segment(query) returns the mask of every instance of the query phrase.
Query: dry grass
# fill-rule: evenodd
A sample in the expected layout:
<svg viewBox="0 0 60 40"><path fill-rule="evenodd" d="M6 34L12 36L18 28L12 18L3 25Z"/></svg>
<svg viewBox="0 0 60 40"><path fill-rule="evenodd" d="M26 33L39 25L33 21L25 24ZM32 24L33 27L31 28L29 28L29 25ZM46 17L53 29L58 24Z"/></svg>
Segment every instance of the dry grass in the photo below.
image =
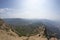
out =
<svg viewBox="0 0 60 40"><path fill-rule="evenodd" d="M40 37L38 35L35 35L35 36L25 37L25 36L20 37L18 35L13 32L11 33L12 35L10 35L6 32L2 30L0 30L0 40L47 40L47 38L40 36ZM53 38L50 39L50 40L57 40L56 38L55 39ZM14 35L14 36L13 36Z"/></svg>
<svg viewBox="0 0 60 40"><path fill-rule="evenodd" d="M25 36L20 37L15 33L11 31L9 32L3 31L5 30L0 30L0 40L27 40L27 37L23 37Z"/></svg>

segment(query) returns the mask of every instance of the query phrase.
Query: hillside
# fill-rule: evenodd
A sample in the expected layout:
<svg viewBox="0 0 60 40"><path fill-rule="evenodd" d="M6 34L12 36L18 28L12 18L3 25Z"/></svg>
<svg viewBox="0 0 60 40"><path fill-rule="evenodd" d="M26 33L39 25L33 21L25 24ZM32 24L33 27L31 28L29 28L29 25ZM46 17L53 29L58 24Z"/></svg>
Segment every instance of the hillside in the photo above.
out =
<svg viewBox="0 0 60 40"><path fill-rule="evenodd" d="M9 25L9 24L7 24L7 22L1 19L0 19L0 40L48 40L48 39L51 39L52 40L51 37L53 37L53 36L56 37L55 39L57 39L57 36L55 36L55 33L54 32L53 33L46 28L47 26L41 22L38 22L36 21L36 22L30 21L30 24L27 25L15 25L14 27L13 25ZM31 22L33 22L31 25ZM51 33L51 35L49 33ZM26 22L27 23L27 21ZM11 22L11 21L10 22ZM29 22L29 21L28 22ZM54 39L54 38L53 38Z"/></svg>
<svg viewBox="0 0 60 40"><path fill-rule="evenodd" d="M36 31L36 33L33 31L36 30L37 27L41 27L43 24L45 28L46 27L47 30L49 35L56 33L56 37L60 38L60 27L57 26L59 26L55 21L44 19L35 19L31 20L25 19L16 18L12 18L10 19L4 19L4 21L11 25L16 31L17 29L17 33L18 32L20 36L22 35L26 36L28 33L28 37L30 34L35 34L39 33ZM22 31L22 29L23 29L23 30Z"/></svg>
<svg viewBox="0 0 60 40"><path fill-rule="evenodd" d="M37 39L34 39L35 37L34 35L32 39L32 36L29 37L27 37L26 36L24 37L24 36L20 37L15 32L12 31L11 27L1 19L0 19L0 40L33 40L33 39L35 40L37 40ZM38 37L36 36L36 37Z"/></svg>
<svg viewBox="0 0 60 40"><path fill-rule="evenodd" d="M0 40L20 40L19 36L14 32L12 30L8 24L6 23L1 19L0 20Z"/></svg>
<svg viewBox="0 0 60 40"><path fill-rule="evenodd" d="M43 30L43 31L41 31L41 33L40 33L41 37L39 37L39 34L33 36L27 37L26 36L22 36L20 37L16 33L12 31L12 29L10 28L10 26L1 19L0 19L0 40L40 40L40 38L42 39L41 37L43 37L44 31L43 27L41 29L39 28L40 30ZM48 39L44 37L43 39L45 40L45 39ZM38 30L39 31L39 30ZM42 32L43 32L43 33ZM42 33L42 34L41 33Z"/></svg>

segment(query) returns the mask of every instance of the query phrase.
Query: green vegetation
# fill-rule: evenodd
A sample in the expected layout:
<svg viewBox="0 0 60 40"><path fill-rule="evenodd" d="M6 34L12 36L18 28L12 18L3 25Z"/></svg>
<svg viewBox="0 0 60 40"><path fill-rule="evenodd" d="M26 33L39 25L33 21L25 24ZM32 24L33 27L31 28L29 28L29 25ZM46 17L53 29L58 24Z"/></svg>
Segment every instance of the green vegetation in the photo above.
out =
<svg viewBox="0 0 60 40"><path fill-rule="evenodd" d="M18 25L20 26L15 26L14 28L16 33L20 36L28 36L35 35L41 32L39 31L40 29L38 28L43 26L43 24L32 24L30 25L20 25L22 26Z"/></svg>
<svg viewBox="0 0 60 40"><path fill-rule="evenodd" d="M29 36L33 34L34 34L38 33L34 31L35 27L30 27L25 26L21 27L16 27L15 29L19 34L21 36Z"/></svg>
<svg viewBox="0 0 60 40"><path fill-rule="evenodd" d="M15 30L15 31L19 36L28 36L28 37L32 35L36 35L36 34L39 34L41 31L44 31L44 35L45 35L45 37L50 38L51 36L53 36L54 33L54 36L57 36L55 35L56 34L55 32L51 31L49 29L46 28L47 26L41 23L39 24L39 23L36 24L36 23L35 24L31 24L31 25L19 25L19 26L15 26L13 29L14 29L13 31ZM42 29L41 27L43 27ZM41 29L40 28L41 28ZM44 30L45 29L45 30Z"/></svg>

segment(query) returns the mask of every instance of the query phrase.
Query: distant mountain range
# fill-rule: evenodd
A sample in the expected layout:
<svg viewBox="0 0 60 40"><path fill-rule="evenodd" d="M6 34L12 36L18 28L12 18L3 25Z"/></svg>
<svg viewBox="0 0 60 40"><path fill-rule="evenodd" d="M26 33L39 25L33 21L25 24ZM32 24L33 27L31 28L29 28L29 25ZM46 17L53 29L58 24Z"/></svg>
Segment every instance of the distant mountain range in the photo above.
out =
<svg viewBox="0 0 60 40"><path fill-rule="evenodd" d="M9 24L16 25L26 25L36 23L42 23L46 25L56 27L60 27L59 23L51 20L43 19L30 19L32 20L27 19L15 18L8 18L3 20Z"/></svg>

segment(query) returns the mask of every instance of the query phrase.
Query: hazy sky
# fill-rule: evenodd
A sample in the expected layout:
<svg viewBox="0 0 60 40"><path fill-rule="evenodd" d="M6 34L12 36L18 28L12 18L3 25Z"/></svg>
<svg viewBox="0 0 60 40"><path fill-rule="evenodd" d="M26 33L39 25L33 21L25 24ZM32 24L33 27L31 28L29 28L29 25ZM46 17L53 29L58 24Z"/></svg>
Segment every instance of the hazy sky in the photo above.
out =
<svg viewBox="0 0 60 40"><path fill-rule="evenodd" d="M55 19L60 20L60 0L0 0L0 17L3 18L23 18L36 19L42 19L40 18L45 19L50 19L57 20Z"/></svg>

